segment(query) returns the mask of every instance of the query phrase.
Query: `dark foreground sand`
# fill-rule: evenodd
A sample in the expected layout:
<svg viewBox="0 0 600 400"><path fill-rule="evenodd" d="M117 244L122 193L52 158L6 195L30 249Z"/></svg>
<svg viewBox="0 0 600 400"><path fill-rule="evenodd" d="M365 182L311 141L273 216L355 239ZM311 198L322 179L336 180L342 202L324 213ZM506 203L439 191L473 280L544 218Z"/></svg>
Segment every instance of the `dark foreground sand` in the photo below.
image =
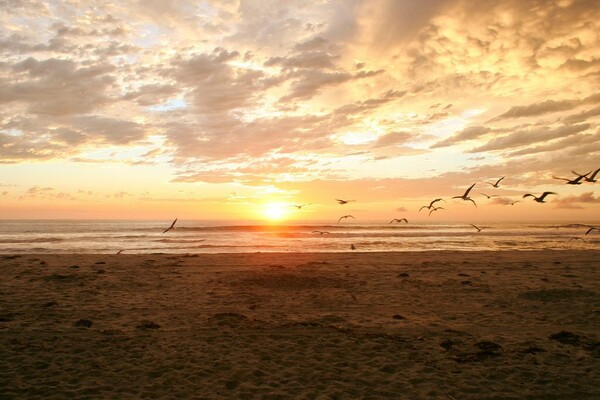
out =
<svg viewBox="0 0 600 400"><path fill-rule="evenodd" d="M0 256L0 399L156 399L502 399L600 399L600 251L549 251L545 252L470 252L196 255L42 255Z"/></svg>

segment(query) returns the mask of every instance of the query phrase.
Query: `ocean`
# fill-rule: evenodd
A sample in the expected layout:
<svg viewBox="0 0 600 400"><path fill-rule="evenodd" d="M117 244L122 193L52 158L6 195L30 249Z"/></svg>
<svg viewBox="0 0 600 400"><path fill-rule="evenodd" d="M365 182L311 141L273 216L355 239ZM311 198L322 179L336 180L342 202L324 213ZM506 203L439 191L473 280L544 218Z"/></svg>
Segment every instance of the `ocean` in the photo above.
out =
<svg viewBox="0 0 600 400"><path fill-rule="evenodd" d="M347 252L353 244L357 251L375 252L390 251L462 250L467 251L498 250L581 249L600 250L600 231L595 230L586 235L587 227L577 224L537 223L513 223L503 222L477 224L484 229L480 233L468 223L445 223L417 222L396 224L382 223L324 223L268 225L249 224L237 225L223 222L191 220L179 220L172 230L162 233L173 221L51 220L0 220L0 254L42 253L115 253L122 249L124 253L232 253L275 252Z"/></svg>

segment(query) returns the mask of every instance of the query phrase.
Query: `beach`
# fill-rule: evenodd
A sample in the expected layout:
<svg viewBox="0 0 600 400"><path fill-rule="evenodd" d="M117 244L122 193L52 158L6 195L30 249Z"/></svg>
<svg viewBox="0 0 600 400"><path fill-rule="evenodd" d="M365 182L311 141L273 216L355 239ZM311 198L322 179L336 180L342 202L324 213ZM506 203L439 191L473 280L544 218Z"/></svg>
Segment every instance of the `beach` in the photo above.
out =
<svg viewBox="0 0 600 400"><path fill-rule="evenodd" d="M0 399L385 399L600 399L600 250L560 250L554 251L452 251L199 254L22 254L0 256Z"/></svg>

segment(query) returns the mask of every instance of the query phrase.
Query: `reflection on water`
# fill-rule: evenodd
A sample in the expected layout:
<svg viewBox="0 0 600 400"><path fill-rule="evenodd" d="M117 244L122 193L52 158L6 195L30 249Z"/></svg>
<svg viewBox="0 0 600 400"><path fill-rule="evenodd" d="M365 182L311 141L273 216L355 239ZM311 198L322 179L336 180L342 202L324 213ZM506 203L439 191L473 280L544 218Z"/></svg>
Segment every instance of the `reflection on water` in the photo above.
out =
<svg viewBox="0 0 600 400"><path fill-rule="evenodd" d="M27 252L58 253L111 253L123 249L128 253L147 253L154 252L177 253L270 252L333 252L348 251L352 243L358 251L488 250L577 249L600 249L600 231L593 231L588 235L584 235L588 228L578 225L561 225L546 223L487 223L480 233L467 223L439 223L419 222L401 225L379 224L366 224L244 225L196 221L179 221L175 228L164 234L161 232L171 223L166 221L0 221L0 253L23 253Z"/></svg>

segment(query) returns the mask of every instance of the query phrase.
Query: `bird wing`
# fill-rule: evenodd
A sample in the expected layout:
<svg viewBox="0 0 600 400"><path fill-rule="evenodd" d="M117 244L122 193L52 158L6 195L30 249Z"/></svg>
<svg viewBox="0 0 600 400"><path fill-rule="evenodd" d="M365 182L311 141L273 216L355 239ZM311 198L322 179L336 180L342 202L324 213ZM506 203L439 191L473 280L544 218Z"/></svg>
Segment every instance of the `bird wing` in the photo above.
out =
<svg viewBox="0 0 600 400"><path fill-rule="evenodd" d="M505 178L504 176L502 177L496 181L496 182L494 186L497 186L500 182L501 181Z"/></svg>
<svg viewBox="0 0 600 400"><path fill-rule="evenodd" d="M591 176L590 175L589 179L593 180L598 173L600 172L600 168L596 170L595 170Z"/></svg>
<svg viewBox="0 0 600 400"><path fill-rule="evenodd" d="M535 199L535 196L533 194L529 193L526 194L525 195L524 193L523 198L530 197L534 197Z"/></svg>
<svg viewBox="0 0 600 400"><path fill-rule="evenodd" d="M470 224L470 226L471 226L478 230L478 231L481 229L473 224Z"/></svg>
<svg viewBox="0 0 600 400"><path fill-rule="evenodd" d="M542 200L548 195L553 194L557 194L554 192L545 192L540 196L540 200Z"/></svg>
<svg viewBox="0 0 600 400"><path fill-rule="evenodd" d="M408 223L408 220L405 218L403 218L399 220L400 221L398 222L403 221L407 223Z"/></svg>
<svg viewBox="0 0 600 400"><path fill-rule="evenodd" d="M477 209L477 204L476 203L473 199L469 198L465 200L467 200L473 202L473 203Z"/></svg>
<svg viewBox="0 0 600 400"><path fill-rule="evenodd" d="M588 234L595 229L597 230L598 229L594 227L590 227L592 228L589 228L585 234L586 235Z"/></svg>
<svg viewBox="0 0 600 400"><path fill-rule="evenodd" d="M432 207L430 206L423 206L419 209L419 213L423 208L427 208L429 209Z"/></svg>
<svg viewBox="0 0 600 400"><path fill-rule="evenodd" d="M469 187L466 191L463 196L466 197L467 197L469 193L476 184L475 182L474 184Z"/></svg>
<svg viewBox="0 0 600 400"><path fill-rule="evenodd" d="M343 216L338 219L338 223L343 219L346 217L344 216Z"/></svg>
<svg viewBox="0 0 600 400"><path fill-rule="evenodd" d="M552 176L553 180L554 179L562 180L569 181L571 180L567 178L555 177L557 176Z"/></svg>

